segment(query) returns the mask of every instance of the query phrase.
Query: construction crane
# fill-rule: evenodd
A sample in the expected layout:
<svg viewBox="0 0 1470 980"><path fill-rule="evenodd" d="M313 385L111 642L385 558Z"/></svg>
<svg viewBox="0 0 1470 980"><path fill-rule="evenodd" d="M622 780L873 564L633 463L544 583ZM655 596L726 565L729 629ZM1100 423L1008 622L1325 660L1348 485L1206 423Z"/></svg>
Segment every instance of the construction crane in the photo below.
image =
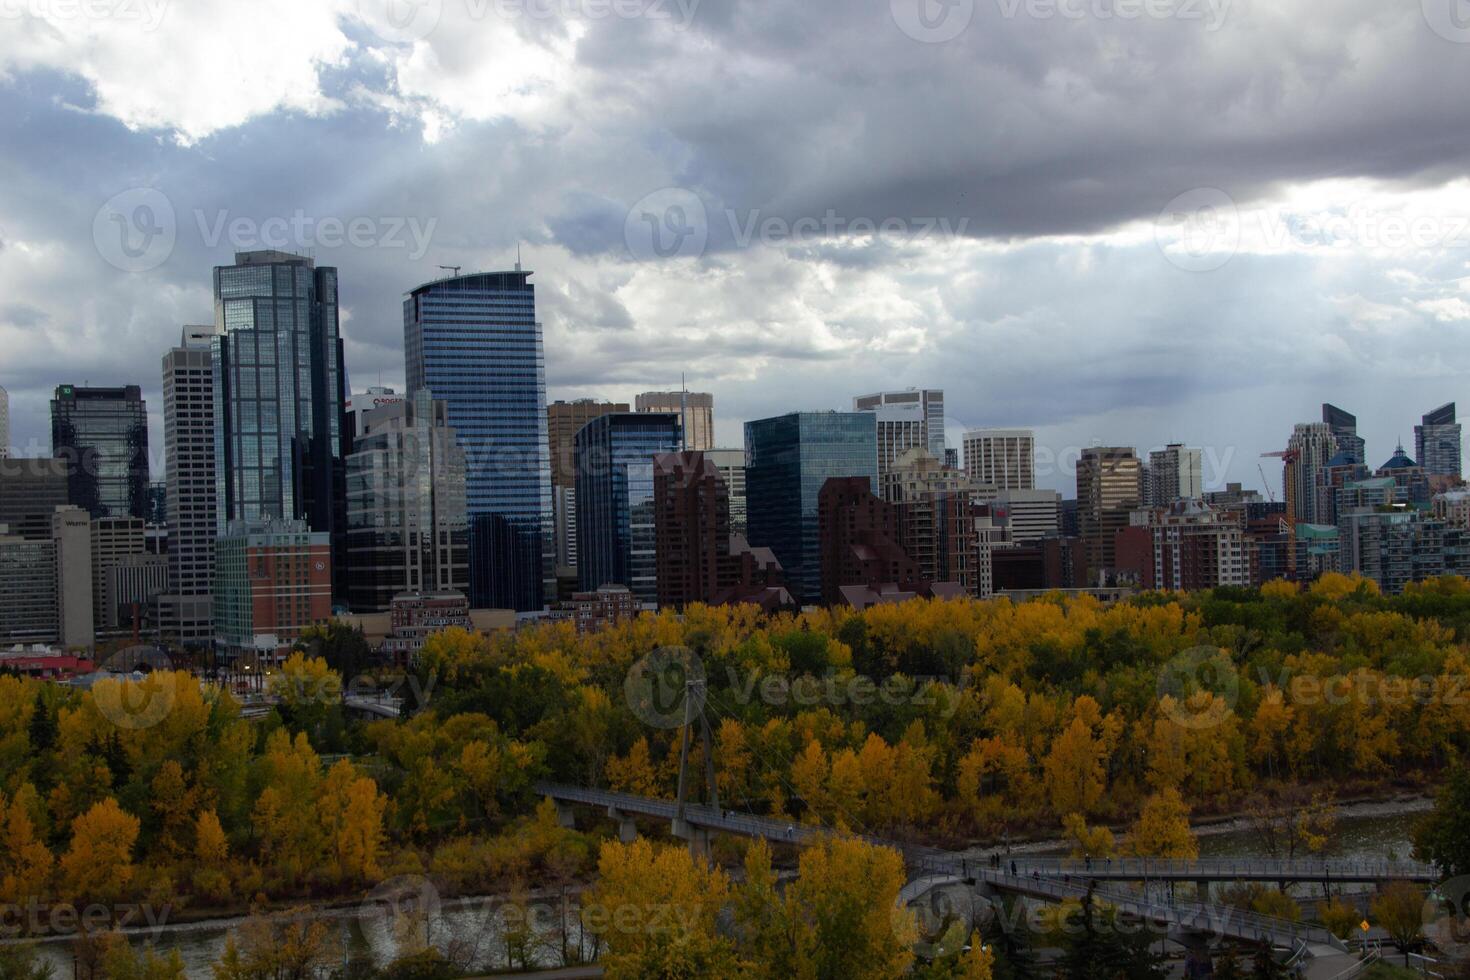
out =
<svg viewBox="0 0 1470 980"><path fill-rule="evenodd" d="M1296 504L1297 488L1290 474L1284 472L1283 477L1285 501L1285 517L1282 523L1287 535L1287 569L1289 578L1293 581L1297 581L1296 516ZM1300 460L1300 451L1289 448L1285 451L1262 453L1262 458L1281 458L1284 468L1288 467ZM1262 475L1264 480L1264 472L1262 468Z"/></svg>

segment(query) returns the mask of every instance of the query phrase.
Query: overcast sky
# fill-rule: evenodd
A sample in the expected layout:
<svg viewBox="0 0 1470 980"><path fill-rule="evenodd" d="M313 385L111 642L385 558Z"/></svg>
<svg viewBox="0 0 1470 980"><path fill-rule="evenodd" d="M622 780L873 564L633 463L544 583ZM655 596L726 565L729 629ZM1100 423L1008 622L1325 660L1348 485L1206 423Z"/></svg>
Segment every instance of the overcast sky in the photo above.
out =
<svg viewBox="0 0 1470 980"><path fill-rule="evenodd" d="M963 427L1031 426L1052 455L1091 444L1204 446L1207 482L1259 484L1258 453L1283 447L1293 422L1317 420L1323 400L1357 412L1372 464L1388 458L1422 413L1462 395L1470 320L1470 9L1454 0L567 0L0 0L0 383L11 392L13 440L23 453L49 450L48 398L56 383L142 384L161 449L160 358L186 323L211 322L210 269L238 249L280 244L337 267L352 387L403 383L401 295L448 265L474 270L511 267L519 242L545 327L549 397L615 397L688 383L715 394L718 436L738 445L741 422L793 409L849 408L852 395L892 387L943 387L953 439ZM1041 481L1071 491L1064 466Z"/></svg>

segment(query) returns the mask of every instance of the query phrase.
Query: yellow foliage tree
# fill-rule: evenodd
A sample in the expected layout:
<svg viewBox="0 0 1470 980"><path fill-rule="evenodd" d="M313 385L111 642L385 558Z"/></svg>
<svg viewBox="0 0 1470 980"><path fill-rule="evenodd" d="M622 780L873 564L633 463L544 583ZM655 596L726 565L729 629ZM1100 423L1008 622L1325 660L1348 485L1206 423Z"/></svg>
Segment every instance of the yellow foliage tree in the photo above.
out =
<svg viewBox="0 0 1470 980"><path fill-rule="evenodd" d="M60 863L63 895L71 901L114 901L124 895L135 873L132 851L140 830L140 820L121 809L115 800L109 797L93 806L73 822L71 843Z"/></svg>
<svg viewBox="0 0 1470 980"><path fill-rule="evenodd" d="M32 899L44 900L46 887L55 859L37 832L29 812L36 804L35 788L26 782L9 801L0 792L0 904L22 906Z"/></svg>
<svg viewBox="0 0 1470 980"><path fill-rule="evenodd" d="M1129 838L1129 849L1136 856L1194 860L1199 854L1198 842L1189 825L1189 808L1177 790L1171 787L1155 793L1146 800Z"/></svg>

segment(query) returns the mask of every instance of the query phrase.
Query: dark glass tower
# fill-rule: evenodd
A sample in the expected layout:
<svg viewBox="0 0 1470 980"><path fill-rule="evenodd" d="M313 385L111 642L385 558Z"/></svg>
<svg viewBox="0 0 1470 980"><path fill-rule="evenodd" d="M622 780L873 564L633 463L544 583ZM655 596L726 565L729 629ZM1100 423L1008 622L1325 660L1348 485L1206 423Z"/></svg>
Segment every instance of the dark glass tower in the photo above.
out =
<svg viewBox="0 0 1470 980"><path fill-rule="evenodd" d="M216 335L213 341L216 481L219 531L222 535L232 520L295 519L306 521L312 532L331 534L334 596L346 595L345 527L346 383L342 342L339 334L337 269L315 266L313 259L279 251L237 252L235 265L214 268Z"/></svg>
<svg viewBox="0 0 1470 980"><path fill-rule="evenodd" d="M654 497L654 456L677 451L682 440L678 414L670 413L619 413L600 416L584 425L575 438L577 532L579 587L588 592L605 585L625 585L643 602L657 603L657 566Z"/></svg>
<svg viewBox="0 0 1470 980"><path fill-rule="evenodd" d="M821 557L818 502L822 486L832 477L867 477L873 490L877 490L877 449L876 416L873 412L815 412L792 414L745 423L745 440L747 455L746 482L748 541L752 547L770 547L786 572L788 587L800 603L817 603L821 595Z"/></svg>
<svg viewBox="0 0 1470 980"><path fill-rule="evenodd" d="M52 441L53 455L66 461L68 476L68 503L88 511L92 517L127 517L146 518L149 510L149 459L147 413L140 386L101 388L58 385L51 403Z"/></svg>
<svg viewBox="0 0 1470 980"><path fill-rule="evenodd" d="M1356 416L1336 406L1324 403L1322 407L1322 421L1327 424L1336 440L1338 454L1343 455L1343 461L1358 464L1365 464L1365 441L1357 435Z"/></svg>
<svg viewBox="0 0 1470 980"><path fill-rule="evenodd" d="M406 373L408 390L431 389L433 398L448 403L448 419L466 453L466 502L470 523L470 591L473 606L531 611L540 609L555 590L552 538L551 476L548 440L543 341L529 272L517 271L460 275L425 284L413 290L404 303Z"/></svg>
<svg viewBox="0 0 1470 980"><path fill-rule="evenodd" d="M1431 476L1461 477L1461 456L1462 438L1461 427L1456 420L1456 407L1454 402L1444 405L1423 416L1421 425L1415 427L1416 451L1419 465Z"/></svg>

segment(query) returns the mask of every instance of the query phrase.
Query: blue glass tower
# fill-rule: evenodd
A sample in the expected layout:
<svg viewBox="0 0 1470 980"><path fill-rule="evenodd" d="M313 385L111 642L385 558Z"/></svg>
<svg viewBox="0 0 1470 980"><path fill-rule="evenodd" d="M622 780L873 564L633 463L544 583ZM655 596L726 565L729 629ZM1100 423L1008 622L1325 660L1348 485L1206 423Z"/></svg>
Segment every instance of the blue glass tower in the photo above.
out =
<svg viewBox="0 0 1470 980"><path fill-rule="evenodd" d="M214 268L215 334L213 341L217 521L220 535L232 521L305 520L312 532L331 534L334 596L345 596L345 535L346 377L338 314L337 269L316 266L311 258L273 250L237 253L235 265Z"/></svg>
<svg viewBox="0 0 1470 980"><path fill-rule="evenodd" d="M474 606L532 611L543 608L546 595L554 595L550 458L548 443L543 342L529 272L517 271L460 275L425 284L411 291L404 305L407 390L431 389L433 397L448 404L449 420L466 454L466 500L470 526L470 594Z"/></svg>
<svg viewBox="0 0 1470 980"><path fill-rule="evenodd" d="M752 547L770 547L785 570L789 589L800 603L817 603L821 595L821 555L818 525L818 499L823 484L831 477L867 477L876 491L877 481L877 448L876 415L870 411L797 413L745 423L746 460L747 538Z"/></svg>
<svg viewBox="0 0 1470 980"><path fill-rule="evenodd" d="M657 602L653 456L678 451L681 441L679 415L672 413L611 413L589 421L574 437L579 585L586 592L611 584L626 585L642 602Z"/></svg>

